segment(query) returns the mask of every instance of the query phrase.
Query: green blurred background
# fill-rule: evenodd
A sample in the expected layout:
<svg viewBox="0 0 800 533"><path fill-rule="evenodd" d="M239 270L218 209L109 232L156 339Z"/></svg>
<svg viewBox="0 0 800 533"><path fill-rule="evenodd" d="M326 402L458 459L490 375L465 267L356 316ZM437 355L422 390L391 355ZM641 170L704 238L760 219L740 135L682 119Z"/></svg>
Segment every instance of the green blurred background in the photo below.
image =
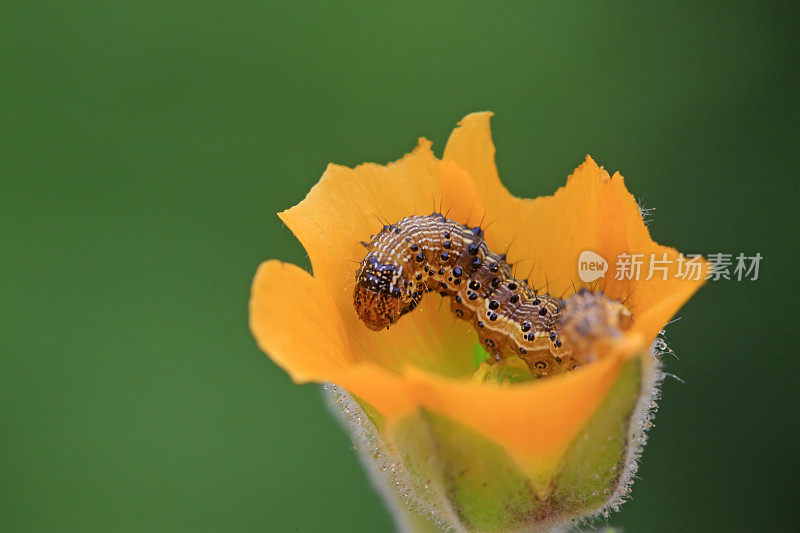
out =
<svg viewBox="0 0 800 533"><path fill-rule="evenodd" d="M69 2L3 2L0 12L0 207L2 298L0 348L0 531L378 531L391 529L391 519L362 473L347 437L326 410L318 386L296 386L257 349L248 331L246 306L252 277L259 262L273 256L308 266L305 253L273 213L300 201L330 161L346 164L394 160L427 135L438 152L459 117L476 110L495 110L494 131L502 180L518 195L550 194L589 152L608 169L622 171L632 192L654 211L653 238L687 252L761 253L764 257L759 281L710 283L685 307L667 335L680 359L668 358L666 368L686 382L668 381L631 501L609 521L630 531L784 530L797 520L797 323L796 282L798 129L798 11L792 4L764 3L451 3L89 2Z"/></svg>

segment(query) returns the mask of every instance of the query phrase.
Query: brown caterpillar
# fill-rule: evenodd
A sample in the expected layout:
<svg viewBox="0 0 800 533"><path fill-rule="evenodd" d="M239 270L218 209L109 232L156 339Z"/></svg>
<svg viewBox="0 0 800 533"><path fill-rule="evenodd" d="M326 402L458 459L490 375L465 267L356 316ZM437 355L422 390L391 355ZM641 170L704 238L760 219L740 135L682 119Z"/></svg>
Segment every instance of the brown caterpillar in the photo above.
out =
<svg viewBox="0 0 800 533"><path fill-rule="evenodd" d="M481 343L496 361L517 354L536 376L545 376L573 369L592 360L596 355L598 344L618 336L634 322L628 309L619 301L582 289L565 300L537 292L526 281L515 279L505 256L488 251L481 228L462 225L438 213L406 217L395 224L387 225L367 242L361 242L369 251L357 270L354 304L360 318L372 331L387 328L416 307L426 293L434 291L451 298L451 308L457 317L473 322Z"/></svg>

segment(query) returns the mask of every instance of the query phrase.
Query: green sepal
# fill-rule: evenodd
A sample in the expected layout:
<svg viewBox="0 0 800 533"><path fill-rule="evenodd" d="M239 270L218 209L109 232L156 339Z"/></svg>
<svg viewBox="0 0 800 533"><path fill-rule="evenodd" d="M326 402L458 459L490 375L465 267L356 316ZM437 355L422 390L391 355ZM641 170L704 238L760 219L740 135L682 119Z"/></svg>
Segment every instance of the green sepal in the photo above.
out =
<svg viewBox="0 0 800 533"><path fill-rule="evenodd" d="M642 381L641 358L635 358L626 364L600 407L570 446L562 461L550 498L554 505L579 509L588 512L602 506L616 489L624 463L626 448L634 436L629 435L630 420L639 397Z"/></svg>
<svg viewBox="0 0 800 533"><path fill-rule="evenodd" d="M626 448L631 445L630 423L642 386L642 359L637 357L625 364L601 405L567 450L556 474L544 490L530 479L502 446L445 416L423 408L386 427L383 438L403 464L412 480L415 499L422 502L443 522L472 531L495 531L551 525L591 514L606 505L618 492L626 458Z"/></svg>

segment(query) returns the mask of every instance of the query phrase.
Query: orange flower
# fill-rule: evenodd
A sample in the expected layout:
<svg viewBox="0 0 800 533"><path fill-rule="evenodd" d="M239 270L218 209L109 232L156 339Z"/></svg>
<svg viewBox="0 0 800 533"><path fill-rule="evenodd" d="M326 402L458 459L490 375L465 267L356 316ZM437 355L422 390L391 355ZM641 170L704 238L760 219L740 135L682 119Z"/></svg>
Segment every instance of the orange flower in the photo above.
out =
<svg viewBox="0 0 800 533"><path fill-rule="evenodd" d="M547 499L554 489L553 479L564 470L563 457L607 396L630 360L652 369L651 344L667 322L702 283L676 278L678 251L652 242L636 202L617 173L611 176L588 157L553 196L530 199L515 198L499 183L489 125L490 113L475 113L464 118L449 138L442 160L433 155L428 141L422 138L411 153L385 166L368 163L352 169L330 164L319 182L299 205L278 214L308 251L314 276L294 265L273 260L262 263L255 277L250 305L250 327L261 348L297 382L332 382L351 392L377 418L384 433L419 410L441 416L501 447L527 477L537 498ZM578 257L583 250L592 250L609 261L609 273L600 284L609 297L624 299L636 321L625 337L605 358L568 373L518 384L490 383L475 376L471 353L477 337L468 324L453 319L448 306L431 297L388 330L373 333L360 322L353 307L353 283L357 265L365 254L359 242L380 230L383 220L393 222L414 214L428 214L440 205L452 220L474 225L483 219L491 223L486 230L486 241L490 250L503 251L510 245L508 259L524 271L531 269L531 286L548 288L549 294L568 294L583 285L578 278ZM671 259L666 280L659 273L649 280L615 280L616 258L624 253Z"/></svg>

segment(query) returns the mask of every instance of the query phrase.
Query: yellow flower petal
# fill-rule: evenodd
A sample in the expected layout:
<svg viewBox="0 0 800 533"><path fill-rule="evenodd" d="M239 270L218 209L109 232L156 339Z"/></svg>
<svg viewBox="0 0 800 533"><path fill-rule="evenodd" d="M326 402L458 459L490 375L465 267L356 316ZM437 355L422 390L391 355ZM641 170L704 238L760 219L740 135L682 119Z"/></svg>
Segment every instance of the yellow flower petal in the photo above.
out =
<svg viewBox="0 0 800 533"><path fill-rule="evenodd" d="M255 276L250 303L250 327L261 349L266 353L297 382L318 381L336 372L344 370L354 364L340 316L327 290L319 281L297 266L271 259L261 264Z"/></svg>
<svg viewBox="0 0 800 533"><path fill-rule="evenodd" d="M480 200L468 176L453 164L440 161L431 152L429 142L421 138L415 150L398 161L387 165L365 164L352 169L330 164L321 180L298 205L278 214L302 243L309 255L315 277L326 286L342 317L343 325L356 358L360 360L375 360L384 366L398 370L410 363L451 375L467 374L471 369L469 356L458 362L447 356L457 349L468 355L472 340L466 333L469 325L454 320L448 306L431 297L419 308L389 330L377 333L367 330L358 318L353 307L353 293L355 272L365 253L360 243L379 231L384 225L414 214L428 214L440 208L454 218L465 222L472 217L476 223L482 211Z"/></svg>
<svg viewBox="0 0 800 533"><path fill-rule="evenodd" d="M510 261L521 261L518 269L523 275L530 270L530 280L537 289L545 288L551 294L569 294L584 285L595 290L602 290L611 297L624 300L636 319L635 328L649 343L680 307L700 286L708 266L703 261L701 281L689 281L676 278L678 251L653 242L634 198L626 189L622 176L617 172L612 178L588 156L569 178L566 185L551 196L532 199L515 198L499 181L489 123L492 113L485 112L467 115L451 135L444 152L444 160L454 162L470 174L486 208L486 217L492 224L488 237L495 247L504 248L511 242ZM578 258L585 249L597 253L608 261L609 269L604 279L598 284L582 284L577 273ZM619 254L641 254L642 266L640 280L615 279L619 263ZM665 281L660 274L646 281L651 254L658 260L668 259Z"/></svg>

